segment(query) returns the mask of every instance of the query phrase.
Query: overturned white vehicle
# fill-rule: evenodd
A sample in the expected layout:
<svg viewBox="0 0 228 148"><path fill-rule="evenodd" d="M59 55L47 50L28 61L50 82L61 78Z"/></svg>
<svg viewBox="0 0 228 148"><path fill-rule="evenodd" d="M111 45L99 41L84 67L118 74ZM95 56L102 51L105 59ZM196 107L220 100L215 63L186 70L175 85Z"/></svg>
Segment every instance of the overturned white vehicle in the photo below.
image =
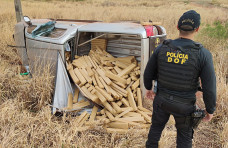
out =
<svg viewBox="0 0 228 148"><path fill-rule="evenodd" d="M55 86L55 91L53 99L53 113L57 112L55 108L60 109L66 107L67 103L68 93L73 93L72 87L75 87L68 76L66 68L66 52L70 53L70 60L73 61L76 55L80 56L88 54L92 47L92 41L98 39L104 39L106 51L115 57L119 57L134 56L139 63L140 61L140 68L141 72L140 79L141 90L144 95L144 90L142 78L146 64L154 49L166 38L166 30L162 26L152 24L154 23L141 24L140 22L128 21L113 22L109 23L97 21L85 20L69 20L59 19L55 20L49 19L38 19L30 20L27 16L25 20L16 24L14 38L21 58L24 66L33 73L35 63L40 63L44 64L48 62L52 65L54 73L56 77ZM80 93L79 96L83 97L84 95Z"/></svg>

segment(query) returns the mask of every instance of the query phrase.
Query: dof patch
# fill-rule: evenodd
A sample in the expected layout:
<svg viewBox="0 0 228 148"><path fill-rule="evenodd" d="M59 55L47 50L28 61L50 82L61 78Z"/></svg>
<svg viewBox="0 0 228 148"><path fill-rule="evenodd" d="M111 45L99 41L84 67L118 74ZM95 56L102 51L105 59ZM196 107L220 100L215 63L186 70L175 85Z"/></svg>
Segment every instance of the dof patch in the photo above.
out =
<svg viewBox="0 0 228 148"><path fill-rule="evenodd" d="M166 54L168 64L169 63L180 64L184 64L188 61L189 55L188 54L184 54L180 52L173 52L167 51Z"/></svg>

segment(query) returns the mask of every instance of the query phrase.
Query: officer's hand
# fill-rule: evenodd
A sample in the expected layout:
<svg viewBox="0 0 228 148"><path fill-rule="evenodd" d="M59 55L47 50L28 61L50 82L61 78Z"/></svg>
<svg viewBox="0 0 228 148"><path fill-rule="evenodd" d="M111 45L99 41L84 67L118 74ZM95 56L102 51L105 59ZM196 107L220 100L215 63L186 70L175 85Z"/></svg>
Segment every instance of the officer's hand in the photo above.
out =
<svg viewBox="0 0 228 148"><path fill-rule="evenodd" d="M154 100L154 97L157 95L152 91L154 90L146 90L146 95L145 96L147 99Z"/></svg>
<svg viewBox="0 0 228 148"><path fill-rule="evenodd" d="M203 97L201 96L203 96L201 91L198 91L194 94L196 95L196 99L199 99Z"/></svg>
<svg viewBox="0 0 228 148"><path fill-rule="evenodd" d="M206 112L206 116L202 119L202 121L207 122L211 121L212 117L213 119L213 114L210 114Z"/></svg>

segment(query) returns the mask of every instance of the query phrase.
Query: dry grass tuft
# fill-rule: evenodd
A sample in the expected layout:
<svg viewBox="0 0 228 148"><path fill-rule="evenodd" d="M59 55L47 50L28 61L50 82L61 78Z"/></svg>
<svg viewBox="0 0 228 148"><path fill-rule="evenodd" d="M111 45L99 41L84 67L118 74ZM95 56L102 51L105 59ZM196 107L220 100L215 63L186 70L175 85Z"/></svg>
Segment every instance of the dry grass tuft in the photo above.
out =
<svg viewBox="0 0 228 148"><path fill-rule="evenodd" d="M131 129L126 135L112 134L106 133L99 122L85 129L77 128L74 123L77 119L69 116L57 117L51 115L51 110L46 104L50 103L53 91L53 77L50 71L50 65L46 65L46 70L43 72L36 70L32 77L19 75L25 70L21 66L20 58L18 57L15 49L8 48L7 44L15 44L12 37L15 23L15 19L14 6L12 1L2 0L0 7L0 109L0 147L52 147L137 147L144 147L147 136L148 130L142 129ZM177 21L183 12L190 9L194 9L200 13L202 17L202 28L207 24L213 24L216 20L225 23L228 19L227 9L209 4L210 5L203 5L196 3L178 2L162 0L151 1L143 0L138 1L136 0L127 1L117 0L113 1L101 0L88 0L81 2L55 2L22 1L24 15L28 15L31 18L56 18L79 19L88 19L109 21L126 20L135 20L146 21L150 19L156 22L161 21L167 32L169 38L174 38L178 36L176 28ZM217 108L213 121L209 123L202 123L195 133L193 146L198 148L211 147L228 147L228 107L227 64L228 44L227 40L219 40L208 36L202 33L196 39L212 52L216 71L217 81ZM173 118L171 118L163 132L162 138L160 142L160 147L175 147L175 140L176 132ZM147 100L143 103L146 107L152 110L151 102ZM227 2L224 0L215 0L221 6L226 6Z"/></svg>
<svg viewBox="0 0 228 148"><path fill-rule="evenodd" d="M23 76L20 75L22 66L20 65L13 66L14 70L8 67L13 65L10 64L3 69L1 69L0 86L1 98L0 102L4 102L10 99L15 99L19 101L24 109L34 110L32 111L40 110L44 105L52 103L51 102L52 95L53 89L53 80L54 76L52 75L51 75L49 66L44 67L45 71L46 72L36 71L33 75ZM4 61L3 64L4 66Z"/></svg>

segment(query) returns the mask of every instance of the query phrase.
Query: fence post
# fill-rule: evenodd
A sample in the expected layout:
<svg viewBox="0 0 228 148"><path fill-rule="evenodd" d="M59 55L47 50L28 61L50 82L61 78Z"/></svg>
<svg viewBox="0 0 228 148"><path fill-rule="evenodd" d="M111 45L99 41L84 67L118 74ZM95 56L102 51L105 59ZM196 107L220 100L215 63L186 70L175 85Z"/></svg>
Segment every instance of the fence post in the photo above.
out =
<svg viewBox="0 0 228 148"><path fill-rule="evenodd" d="M21 22L23 19L22 9L21 4L21 0L14 0L15 7L16 17L17 22Z"/></svg>

